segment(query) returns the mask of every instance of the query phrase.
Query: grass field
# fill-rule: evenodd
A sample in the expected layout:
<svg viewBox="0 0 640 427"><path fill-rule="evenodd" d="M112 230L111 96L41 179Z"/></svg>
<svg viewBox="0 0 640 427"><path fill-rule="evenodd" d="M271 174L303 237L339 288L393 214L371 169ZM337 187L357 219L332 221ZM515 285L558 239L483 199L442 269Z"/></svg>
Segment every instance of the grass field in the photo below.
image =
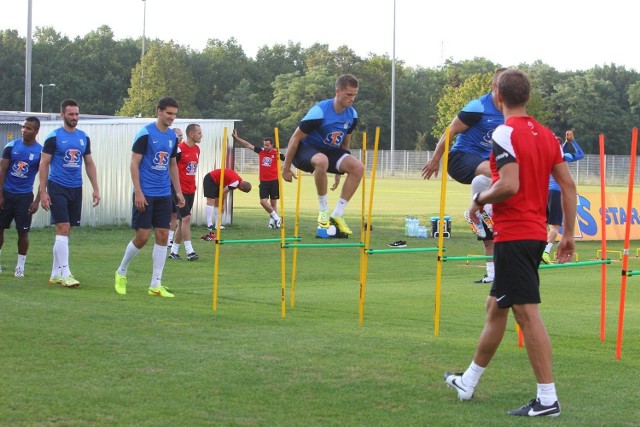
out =
<svg viewBox="0 0 640 427"><path fill-rule="evenodd" d="M471 283L485 274L482 261L444 263L439 337L434 335L436 253L370 255L364 326L358 324L358 276L359 248L299 249L295 307L287 306L286 318L281 317L280 250L278 244L221 245L218 310L212 311L214 243L198 240L193 243L201 258L195 262L167 260L163 283L176 291L174 300L146 296L151 274L151 247L146 247L129 267L127 296L117 296L113 289L113 276L133 231L126 228L75 229L70 242L72 271L82 284L77 290L48 285L54 229L33 230L25 278L16 280L11 273L15 262L15 230L8 230L0 261L5 271L0 274L0 355L3 365L0 390L0 426L76 426L99 425L163 426L402 426L517 425L525 421L505 415L535 396L535 382L524 349L519 348L512 319L502 345L470 402L460 402L443 381L444 370L464 370L470 362L484 319L484 303L489 287ZM636 277L628 280L622 360L615 360L621 265L616 261L608 267L606 339L600 343L600 267L542 270L542 312L554 346L554 371L563 414L557 419L526 420L527 425L632 426L640 424L638 373L640 369L640 292ZM439 210L439 183L416 180L376 180L371 248L386 248L387 243L403 238L412 247L435 247L435 239L410 239L403 236L405 215L419 215L423 224ZM278 238L280 232L267 229L268 218L258 205L257 193L235 195L234 223L223 232L222 239ZM453 237L445 241L447 256L483 253L459 215L468 203L468 187L448 183L446 213L453 218ZM304 176L300 233L304 242L314 242L316 207L312 178ZM580 260L594 259L599 242L578 242ZM295 195L291 183L285 186L287 227L291 226ZM346 217L354 230L359 218L360 195L349 205ZM622 242L609 242L609 249L622 250ZM630 269L638 269L639 259L631 257ZM205 231L201 226L194 229L197 236ZM331 207L338 195L330 193ZM287 251L287 265L291 264L291 251Z"/></svg>

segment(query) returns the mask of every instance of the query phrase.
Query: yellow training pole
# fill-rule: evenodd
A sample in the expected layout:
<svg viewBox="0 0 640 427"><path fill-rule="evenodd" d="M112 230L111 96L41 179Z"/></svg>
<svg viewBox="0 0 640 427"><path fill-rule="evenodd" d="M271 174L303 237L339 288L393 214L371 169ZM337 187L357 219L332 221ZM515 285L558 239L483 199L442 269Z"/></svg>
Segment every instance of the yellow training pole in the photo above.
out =
<svg viewBox="0 0 640 427"><path fill-rule="evenodd" d="M361 207L361 224L365 226L365 195L366 185L367 163L366 132L363 132L362 141L362 151L364 170L361 188L362 188ZM367 249L364 245L361 249L360 255L359 292L359 302L362 298L362 289L365 261L364 259L367 254ZM366 232L366 228L371 225L367 225L367 227L361 227L360 238L360 242L365 242Z"/></svg>
<svg viewBox="0 0 640 427"><path fill-rule="evenodd" d="M444 217L446 198L447 171L448 165L449 148L450 140L450 130L448 126L445 131L445 142L443 160L443 165L441 173L441 190L440 201L439 224L438 249L437 266L436 279L435 298L434 321L434 335L439 337L440 304L441 294L442 269L443 265L443 250L444 234L443 229L447 227L444 221ZM438 225L436 227L438 230Z"/></svg>
<svg viewBox="0 0 640 427"><path fill-rule="evenodd" d="M278 127L274 128L274 133L277 153L276 157L278 177L278 182L280 198L280 207L281 227L280 231L281 237L281 315L284 319L286 315L286 262L285 247L284 245L286 236L285 227L285 208L284 201L283 182L281 168L279 134Z"/></svg>
<svg viewBox="0 0 640 427"><path fill-rule="evenodd" d="M220 240L220 229L222 213L221 209L223 197L224 180L224 176L227 142L227 128L223 127L222 150L221 171L219 187L218 208L218 213L216 221L216 239L214 263L213 299L213 311L217 311L218 274L219 270L219 258L220 246L218 243Z"/></svg>
<svg viewBox="0 0 640 427"><path fill-rule="evenodd" d="M380 127L377 126L374 141L374 145L373 160L371 176L371 188L369 196L369 206L367 222L366 239L365 245L366 249L369 249L370 243L370 237L371 231L370 227L372 216L373 197L374 193L377 164L377 159L380 131ZM364 303L366 292L366 284L368 265L368 254L364 259L364 272L361 287L359 306L359 322L361 327L363 325L364 317Z"/></svg>
<svg viewBox="0 0 640 427"><path fill-rule="evenodd" d="M299 237L299 227L300 205L301 184L302 178L302 171L298 169L297 174L298 178L296 201L296 207L294 229L294 236L295 238ZM298 249L295 245L293 249L292 268L291 291L291 306L294 307L295 305L295 284L297 276L297 259Z"/></svg>

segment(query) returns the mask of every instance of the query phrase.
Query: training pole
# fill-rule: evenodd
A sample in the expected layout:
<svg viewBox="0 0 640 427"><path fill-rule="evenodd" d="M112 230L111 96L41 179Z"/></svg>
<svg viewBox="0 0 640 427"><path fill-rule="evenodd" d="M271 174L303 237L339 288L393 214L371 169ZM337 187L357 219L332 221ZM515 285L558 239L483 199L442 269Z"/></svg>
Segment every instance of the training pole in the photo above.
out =
<svg viewBox="0 0 640 427"><path fill-rule="evenodd" d="M630 233L630 229L632 218L632 208L635 170L637 151L638 128L632 128L631 154L630 157L628 194L627 205L627 215L625 223L625 239L623 255L623 261L621 281L618 327L616 351L616 359L619 360L621 356L623 334L626 288L628 265Z"/></svg>
<svg viewBox="0 0 640 427"><path fill-rule="evenodd" d="M371 188L369 192L369 204L366 224L367 224L365 243L365 255L361 259L361 277L359 303L359 322L360 326L363 326L364 318L364 305L366 293L366 286L368 266L368 250L370 246L371 227L373 203L377 165L378 151L380 132L380 127L376 127L374 142L373 159L371 177Z"/></svg>
<svg viewBox="0 0 640 427"><path fill-rule="evenodd" d="M441 173L441 183L440 206L439 218L440 224L435 227L439 230L438 243L438 252L436 278L435 298L434 313L434 335L439 337L439 328L441 296L442 271L443 265L443 254L444 234L443 230L447 227L444 221L444 216L446 199L447 175L450 138L450 130L448 126L445 131L445 142L443 158L443 165Z"/></svg>
<svg viewBox="0 0 640 427"><path fill-rule="evenodd" d="M283 186L283 182L281 170L280 149L279 134L278 127L274 128L274 133L277 153L276 158L278 178L278 182L280 199L280 207L281 227L280 231L281 237L281 316L283 319L286 315L286 251L284 247L284 244L286 240L285 223L285 210Z"/></svg>
<svg viewBox="0 0 640 427"><path fill-rule="evenodd" d="M213 311L217 311L218 276L219 270L219 262L220 246L218 242L220 239L220 231L221 219L223 214L222 209L224 182L225 163L226 159L227 141L227 127L223 127L222 150L221 171L219 187L218 208L218 214L216 220L216 239L214 263L213 297Z"/></svg>
<svg viewBox="0 0 640 427"><path fill-rule="evenodd" d="M299 226L300 206L301 184L302 179L303 175L303 171L299 170L297 172L297 181L296 202L296 206L294 222L294 237L299 237ZM297 276L297 261L298 249L296 245L293 249L292 261L291 294L290 300L291 307L295 307L295 287ZM289 247L283 241L283 250Z"/></svg>
<svg viewBox="0 0 640 427"><path fill-rule="evenodd" d="M360 307L363 296L363 283L365 279L366 265L367 260L364 259L367 255L366 237L367 233L367 227L370 227L370 223L368 224L365 220L366 177L367 173L367 136L366 132L363 132L362 137L362 154L364 169L361 186L361 224L366 225L365 227L361 227L361 234L360 241L365 242L365 246L362 247L360 253L360 261L359 266L360 270L359 281L359 320L360 318L360 313L361 309ZM362 320L360 320L360 326L362 326Z"/></svg>
<svg viewBox="0 0 640 427"><path fill-rule="evenodd" d="M606 248L607 244L606 235L606 216L605 212L606 206L606 166L605 143L604 134L599 134L600 179L601 213L601 245L602 254L601 259L607 259ZM600 339L603 344L605 339L606 329L606 277L607 271L606 264L602 264L601 269L601 303L600 326Z"/></svg>

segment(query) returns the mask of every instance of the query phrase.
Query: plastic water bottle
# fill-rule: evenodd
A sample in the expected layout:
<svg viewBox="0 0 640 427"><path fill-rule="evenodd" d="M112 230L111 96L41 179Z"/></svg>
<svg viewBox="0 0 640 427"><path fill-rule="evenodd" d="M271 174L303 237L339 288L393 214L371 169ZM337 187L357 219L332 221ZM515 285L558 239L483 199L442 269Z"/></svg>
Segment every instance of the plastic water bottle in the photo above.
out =
<svg viewBox="0 0 640 427"><path fill-rule="evenodd" d="M411 223L411 217L409 216L408 215L405 219L405 225L404 234L405 236L409 236L409 234Z"/></svg>
<svg viewBox="0 0 640 427"><path fill-rule="evenodd" d="M418 233L417 237L420 238L427 238L427 227L425 226L419 226L418 229Z"/></svg>

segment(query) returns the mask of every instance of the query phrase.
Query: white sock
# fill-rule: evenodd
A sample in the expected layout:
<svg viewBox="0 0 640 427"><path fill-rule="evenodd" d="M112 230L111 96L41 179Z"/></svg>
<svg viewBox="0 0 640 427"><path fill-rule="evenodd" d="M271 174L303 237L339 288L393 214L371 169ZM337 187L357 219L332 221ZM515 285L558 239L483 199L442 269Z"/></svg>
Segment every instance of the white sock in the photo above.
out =
<svg viewBox="0 0 640 427"><path fill-rule="evenodd" d="M335 218L336 217L341 217L343 214L346 207L348 203L348 201L340 197L335 208L331 216Z"/></svg>
<svg viewBox="0 0 640 427"><path fill-rule="evenodd" d="M68 236L56 235L56 239L54 245L54 251L57 257L59 264L60 273L63 278L66 278L71 275L69 264L69 245Z"/></svg>
<svg viewBox="0 0 640 427"><path fill-rule="evenodd" d="M319 209L322 213L322 211L327 211L328 209L328 197L325 193L325 195L318 195Z"/></svg>
<svg viewBox="0 0 640 427"><path fill-rule="evenodd" d="M463 373L462 377L462 381L465 386L471 387L475 388L486 368L481 367L474 362L473 361L464 373Z"/></svg>
<svg viewBox="0 0 640 427"><path fill-rule="evenodd" d="M281 219L280 218L276 211L275 210L270 213L270 217L277 221L277 220Z"/></svg>
<svg viewBox="0 0 640 427"><path fill-rule="evenodd" d="M184 245L186 253L189 254L193 253L194 251L191 241L184 241Z"/></svg>
<svg viewBox="0 0 640 427"><path fill-rule="evenodd" d="M53 279L61 275L58 258L57 255L55 243L54 243L52 251L53 255L52 269L50 278L51 277Z"/></svg>
<svg viewBox="0 0 640 427"><path fill-rule="evenodd" d="M158 244L154 244L153 252L152 257L153 265L152 278L150 288L156 288L160 286L164 267L166 259L166 247Z"/></svg>
<svg viewBox="0 0 640 427"><path fill-rule="evenodd" d="M180 243L173 242L171 249L171 253L179 254Z"/></svg>
<svg viewBox="0 0 640 427"><path fill-rule="evenodd" d="M483 175L478 175L473 178L471 185L471 197L476 193L487 190L491 185L492 181L491 178L487 177Z"/></svg>
<svg viewBox="0 0 640 427"><path fill-rule="evenodd" d="M22 255L18 254L17 263L16 268L20 268L24 269L26 260L26 255Z"/></svg>
<svg viewBox="0 0 640 427"><path fill-rule="evenodd" d="M207 227L211 227L213 224L213 213L214 209L213 206L206 205L205 207L205 211Z"/></svg>
<svg viewBox="0 0 640 427"><path fill-rule="evenodd" d="M117 272L120 275L127 275L128 266L133 259L138 254L140 250L134 245L132 241L130 241L127 246L122 260Z"/></svg>
<svg viewBox="0 0 640 427"><path fill-rule="evenodd" d="M169 233L168 238L168 242L171 243L173 242L174 233L176 233L172 230L170 230Z"/></svg>
<svg viewBox="0 0 640 427"><path fill-rule="evenodd" d="M216 206L214 207L213 208L213 220L212 225L217 227L218 221L218 207Z"/></svg>
<svg viewBox="0 0 640 427"><path fill-rule="evenodd" d="M547 406L552 405L558 400L555 385L555 383L546 384L542 384L538 383L537 386L537 397L542 405Z"/></svg>
<svg viewBox="0 0 640 427"><path fill-rule="evenodd" d="M487 261L486 264L486 271L487 279L492 280L494 279L495 273L495 269L494 262L492 261Z"/></svg>
<svg viewBox="0 0 640 427"><path fill-rule="evenodd" d="M545 248L545 252L547 253L550 253L552 248L554 244L553 242L549 242L549 244L548 242Z"/></svg>

